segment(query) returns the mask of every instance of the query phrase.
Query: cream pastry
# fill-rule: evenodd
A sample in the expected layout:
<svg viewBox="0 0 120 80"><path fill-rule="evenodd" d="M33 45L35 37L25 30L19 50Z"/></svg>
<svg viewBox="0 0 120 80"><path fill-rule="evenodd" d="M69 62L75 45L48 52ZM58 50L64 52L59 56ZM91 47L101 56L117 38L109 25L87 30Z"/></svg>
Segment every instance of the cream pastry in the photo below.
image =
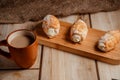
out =
<svg viewBox="0 0 120 80"><path fill-rule="evenodd" d="M118 44L120 40L120 30L112 30L114 31L109 31L106 33L104 33L106 34L102 36L98 42L98 47L101 51L106 52L107 52L114 49L117 43Z"/></svg>
<svg viewBox="0 0 120 80"><path fill-rule="evenodd" d="M73 42L78 43L79 43L86 39L87 33L88 33L88 29L86 23L80 19L78 20L77 20L71 28L70 33L70 37Z"/></svg>
<svg viewBox="0 0 120 80"><path fill-rule="evenodd" d="M43 20L44 20L42 26L43 30L49 38L52 38L59 34L60 26L60 22L59 21L55 16L51 15L46 15L48 16L45 16Z"/></svg>

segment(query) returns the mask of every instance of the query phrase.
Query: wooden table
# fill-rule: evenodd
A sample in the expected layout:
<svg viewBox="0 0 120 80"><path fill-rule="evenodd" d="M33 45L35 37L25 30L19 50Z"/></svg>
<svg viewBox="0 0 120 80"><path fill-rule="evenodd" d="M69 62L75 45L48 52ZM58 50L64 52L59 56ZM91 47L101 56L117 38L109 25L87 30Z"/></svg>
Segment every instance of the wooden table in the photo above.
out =
<svg viewBox="0 0 120 80"><path fill-rule="evenodd" d="M120 65L112 65L97 61L83 57L71 54L72 53L65 52L51 48L41 45L39 45L38 56L36 61L34 65L29 69L21 70L14 62L7 59L2 56L0 56L0 80L120 80ZM89 26L93 28L94 28L106 31L116 29L120 29L120 10L116 11L110 12L103 12L92 14L78 15L74 15L62 18L60 20L66 21L72 23L73 23L79 18L83 19L87 24ZM18 29L25 28L30 29L34 28L37 24L37 22L33 23L34 22L25 22L27 23L19 24L0 24L0 40L1 40L5 39L8 34L12 31ZM1 48L4 50L8 51L6 47L0 47Z"/></svg>

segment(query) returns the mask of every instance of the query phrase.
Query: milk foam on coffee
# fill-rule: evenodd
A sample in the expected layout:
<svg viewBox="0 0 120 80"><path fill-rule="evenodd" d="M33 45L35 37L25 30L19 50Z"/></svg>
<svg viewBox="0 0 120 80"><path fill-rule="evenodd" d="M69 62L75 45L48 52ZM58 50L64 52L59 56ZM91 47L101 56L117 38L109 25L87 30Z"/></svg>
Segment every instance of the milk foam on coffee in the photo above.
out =
<svg viewBox="0 0 120 80"><path fill-rule="evenodd" d="M17 48L23 48L28 46L34 42L34 37L32 33L28 33L27 31L22 32L24 31L20 31L13 33L8 39L10 45Z"/></svg>
<svg viewBox="0 0 120 80"><path fill-rule="evenodd" d="M16 36L10 43L12 46L22 48L22 47L26 47L32 43L33 41L31 40L33 39L28 36L22 35L18 36Z"/></svg>

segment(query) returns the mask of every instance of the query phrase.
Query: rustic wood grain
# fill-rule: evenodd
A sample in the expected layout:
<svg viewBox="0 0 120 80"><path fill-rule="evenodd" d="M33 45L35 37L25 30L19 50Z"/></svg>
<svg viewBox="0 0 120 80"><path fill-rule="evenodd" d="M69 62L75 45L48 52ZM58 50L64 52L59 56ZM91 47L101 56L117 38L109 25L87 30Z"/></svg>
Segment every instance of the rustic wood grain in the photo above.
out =
<svg viewBox="0 0 120 80"><path fill-rule="evenodd" d="M119 29L120 29L120 10L112 12L102 13L92 14L91 16L92 28L94 28L106 31L110 30ZM101 80L113 80L111 79L116 80L120 80L120 65L111 65L103 63L98 61L97 65L98 63L98 68L100 79Z"/></svg>
<svg viewBox="0 0 120 80"><path fill-rule="evenodd" d="M44 80L113 80L119 80L120 78L120 65L111 65L104 63L98 61L96 67L95 61L90 59L75 55L67 53L67 52L57 50L52 48L46 47L43 48L42 64L40 64L40 61L37 60L34 67L32 68L39 68L39 64L41 65L41 75L39 76L39 72L38 69L28 70L5 70L7 69L18 69L18 66L13 62L1 56L0 57L0 80L39 80L37 79ZM119 17L120 11L120 10L118 11L106 13L100 13L92 14L91 16L92 28L94 28L106 31L114 29L120 29L120 25L119 20L120 22L120 15ZM10 32L15 29L24 28L33 29L36 24L29 22L28 23L20 24L0 24L0 40L3 40L8 34ZM69 18L64 18L59 20L63 20L73 23L79 18L81 18L88 24L86 25L90 25L89 17L88 15L80 16L74 15L76 16L69 16ZM41 57L41 45L39 50L40 50L39 54ZM1 48L6 51L8 50L4 47L0 47ZM97 71L96 68L98 69ZM38 76L40 77L39 79ZM3 68L4 70L2 70ZM96 72L98 71L98 73ZM96 75L98 74L98 76Z"/></svg>
<svg viewBox="0 0 120 80"><path fill-rule="evenodd" d="M97 75L96 70L95 61L90 59L75 55L67 53L68 52L65 52L51 48L47 47L44 47L43 50L42 68L41 73L41 80L89 80L87 79L92 80L97 80ZM78 16L73 16L70 18L64 18L60 20L63 20L73 23L80 17ZM88 16L87 14L86 16ZM88 17L87 19L89 19Z"/></svg>
<svg viewBox="0 0 120 80"><path fill-rule="evenodd" d="M77 15L72 15L70 16L59 18L60 22L61 21L67 22L73 24L76 20L81 19L86 22L87 26L90 27L90 22L88 18L89 18L89 15L81 15L83 16Z"/></svg>
<svg viewBox="0 0 120 80"><path fill-rule="evenodd" d="M30 31L33 27L34 29L34 27L37 23L38 22L32 23L34 22L25 22L27 23L19 24L0 24L0 32L1 36L0 34L0 40L2 40L6 39L6 36L11 32L18 29L30 29ZM14 61L12 61L0 55L0 69L19 69L19 68ZM39 66L41 55L41 46L39 46L38 54L35 64L30 68L39 68ZM8 48L6 47L4 47L0 46L0 50L1 49L8 52Z"/></svg>
<svg viewBox="0 0 120 80"><path fill-rule="evenodd" d="M4 71L0 71L0 80L37 80L39 79L38 75L39 77L39 70L8 70L6 71L5 69Z"/></svg>

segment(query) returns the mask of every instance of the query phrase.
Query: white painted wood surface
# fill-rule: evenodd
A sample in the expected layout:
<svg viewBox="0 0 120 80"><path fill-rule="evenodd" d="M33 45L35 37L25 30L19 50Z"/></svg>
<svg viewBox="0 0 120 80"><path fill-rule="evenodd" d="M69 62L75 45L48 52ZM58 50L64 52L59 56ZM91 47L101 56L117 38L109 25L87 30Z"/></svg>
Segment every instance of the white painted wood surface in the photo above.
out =
<svg viewBox="0 0 120 80"><path fill-rule="evenodd" d="M112 12L103 12L95 14L92 14L91 17L92 28L94 28L106 31L118 29L120 29L120 10ZM120 65L112 65L104 63L98 61L97 63L98 67L99 77L100 75L100 80L112 80L113 79L120 80Z"/></svg>

